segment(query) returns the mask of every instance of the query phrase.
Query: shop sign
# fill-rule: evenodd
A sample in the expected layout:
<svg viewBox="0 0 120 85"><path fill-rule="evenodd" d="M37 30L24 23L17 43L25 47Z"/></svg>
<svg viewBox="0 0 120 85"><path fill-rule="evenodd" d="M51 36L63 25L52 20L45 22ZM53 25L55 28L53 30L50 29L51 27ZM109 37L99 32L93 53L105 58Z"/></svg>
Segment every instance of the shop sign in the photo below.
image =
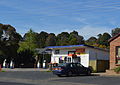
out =
<svg viewBox="0 0 120 85"><path fill-rule="evenodd" d="M85 48L79 48L81 49L76 49L76 53L77 55L84 54L85 54Z"/></svg>

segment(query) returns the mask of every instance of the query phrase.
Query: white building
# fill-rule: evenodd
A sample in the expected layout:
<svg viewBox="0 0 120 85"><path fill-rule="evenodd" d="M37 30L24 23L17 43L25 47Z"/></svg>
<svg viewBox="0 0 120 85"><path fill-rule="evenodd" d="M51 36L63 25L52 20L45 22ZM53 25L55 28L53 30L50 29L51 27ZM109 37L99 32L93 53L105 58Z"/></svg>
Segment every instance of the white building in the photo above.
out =
<svg viewBox="0 0 120 85"><path fill-rule="evenodd" d="M104 70L108 69L109 63L109 51L107 50L92 46L81 44L83 45L77 45L61 46L50 46L46 48L51 49L52 49L51 62L52 63L57 63L72 62L80 62L83 66L87 67L91 67L94 71L106 71Z"/></svg>

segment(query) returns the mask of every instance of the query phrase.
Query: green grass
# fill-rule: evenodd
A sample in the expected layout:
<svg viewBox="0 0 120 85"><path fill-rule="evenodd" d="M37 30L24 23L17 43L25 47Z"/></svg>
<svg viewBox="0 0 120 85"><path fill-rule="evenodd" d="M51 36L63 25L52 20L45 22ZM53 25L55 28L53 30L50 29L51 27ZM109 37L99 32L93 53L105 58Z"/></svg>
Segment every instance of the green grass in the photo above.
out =
<svg viewBox="0 0 120 85"><path fill-rule="evenodd" d="M45 72L53 72L49 70L47 71Z"/></svg>
<svg viewBox="0 0 120 85"><path fill-rule="evenodd" d="M7 72L3 70L1 71L0 72Z"/></svg>

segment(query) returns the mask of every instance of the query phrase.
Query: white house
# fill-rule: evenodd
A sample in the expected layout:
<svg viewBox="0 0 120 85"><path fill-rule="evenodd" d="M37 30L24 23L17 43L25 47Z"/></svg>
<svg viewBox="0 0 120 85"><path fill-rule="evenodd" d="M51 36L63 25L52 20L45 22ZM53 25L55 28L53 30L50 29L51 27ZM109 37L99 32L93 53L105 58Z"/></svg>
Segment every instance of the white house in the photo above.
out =
<svg viewBox="0 0 120 85"><path fill-rule="evenodd" d="M61 46L50 46L46 48L51 49L52 49L51 62L52 63L57 63L72 62L78 62L82 64L82 65L86 67L90 67L95 71L106 71L104 70L108 69L109 63L109 50L107 50L96 47L82 44L83 45L77 45Z"/></svg>

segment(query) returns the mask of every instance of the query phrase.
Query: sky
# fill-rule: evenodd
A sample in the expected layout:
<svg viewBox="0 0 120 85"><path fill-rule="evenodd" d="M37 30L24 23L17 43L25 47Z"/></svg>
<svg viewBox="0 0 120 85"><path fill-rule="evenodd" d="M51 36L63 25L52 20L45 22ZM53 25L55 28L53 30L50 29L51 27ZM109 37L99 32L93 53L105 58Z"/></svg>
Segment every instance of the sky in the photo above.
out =
<svg viewBox="0 0 120 85"><path fill-rule="evenodd" d="M23 35L27 32L28 32L30 28L34 31L39 33L42 31L44 31L50 33L55 33L56 35L62 32L71 32L74 30L78 31L79 35L81 35L86 39L87 39L92 36L95 36L95 38L98 34L106 32L111 33L111 30L117 27L120 27L120 0L0 0L0 23L5 24L9 24L16 28L17 32Z"/></svg>

